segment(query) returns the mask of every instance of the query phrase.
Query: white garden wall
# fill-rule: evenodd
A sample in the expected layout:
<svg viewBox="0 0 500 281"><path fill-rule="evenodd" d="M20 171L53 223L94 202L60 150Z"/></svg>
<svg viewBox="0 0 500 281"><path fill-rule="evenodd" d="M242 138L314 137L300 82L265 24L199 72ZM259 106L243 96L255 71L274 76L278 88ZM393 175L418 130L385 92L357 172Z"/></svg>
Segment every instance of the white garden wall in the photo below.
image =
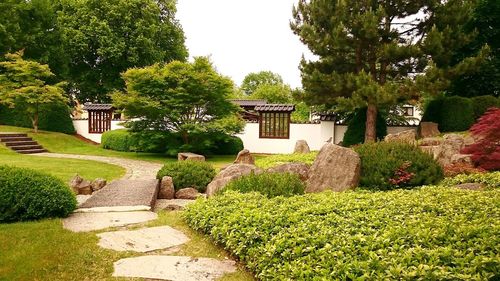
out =
<svg viewBox="0 0 500 281"><path fill-rule="evenodd" d="M101 143L101 139L102 135L103 134L89 133L88 123L88 119L73 119L73 124L75 128L77 134L78 134L84 137L97 143ZM112 120L111 123L111 130L121 129L125 128L120 124L124 121L118 120Z"/></svg>

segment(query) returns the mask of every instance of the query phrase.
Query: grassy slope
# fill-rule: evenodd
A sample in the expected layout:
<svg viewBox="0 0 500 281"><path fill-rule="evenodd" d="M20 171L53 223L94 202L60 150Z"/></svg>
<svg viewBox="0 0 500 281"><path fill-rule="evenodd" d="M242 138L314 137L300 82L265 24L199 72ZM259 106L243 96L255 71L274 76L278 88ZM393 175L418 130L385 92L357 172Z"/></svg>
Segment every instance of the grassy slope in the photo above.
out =
<svg viewBox="0 0 500 281"><path fill-rule="evenodd" d="M0 280L117 280L112 275L114 262L122 258L133 256L140 256L144 254L129 252L118 252L97 247L98 239L95 232L85 233L74 233L62 228L61 220L45 220L38 222L29 222L9 224L0 224L0 275ZM183 231L192 240L181 246L179 252L170 255L186 255L196 257L210 257L220 259L228 257L227 253L219 247L215 246L208 238L190 229L181 218L181 212L159 212L159 219L147 225L150 226L168 225ZM246 272L241 268L235 273L226 275L221 280L247 281L254 280L251 274Z"/></svg>

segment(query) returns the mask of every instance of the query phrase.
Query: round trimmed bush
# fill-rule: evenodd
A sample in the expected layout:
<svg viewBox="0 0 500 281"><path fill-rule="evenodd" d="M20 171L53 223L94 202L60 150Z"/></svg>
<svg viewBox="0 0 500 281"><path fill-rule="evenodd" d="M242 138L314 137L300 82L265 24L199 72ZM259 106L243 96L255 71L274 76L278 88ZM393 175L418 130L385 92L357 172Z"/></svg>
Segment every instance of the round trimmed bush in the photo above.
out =
<svg viewBox="0 0 500 281"><path fill-rule="evenodd" d="M457 96L449 97L444 100L441 109L439 128L440 132L448 132L465 131L469 129L475 121L474 116L474 108L471 100L467 98Z"/></svg>
<svg viewBox="0 0 500 281"><path fill-rule="evenodd" d="M135 132L131 132L126 129L119 129L105 132L102 136L101 144L103 148L112 150L121 151L145 152L164 153L167 149L167 145L169 137L167 133L163 132L153 131Z"/></svg>
<svg viewBox="0 0 500 281"><path fill-rule="evenodd" d="M183 161L168 163L163 166L157 173L157 178L160 179L165 176L170 176L173 180L175 190L191 187L196 189L200 192L205 192L207 186L212 180L215 176L215 169L209 164L205 162L199 161L191 161Z"/></svg>
<svg viewBox="0 0 500 281"><path fill-rule="evenodd" d="M422 117L422 121L429 122L440 123L441 121L441 112L443 105L444 98L443 97L439 97L433 100L432 100L426 105L423 116Z"/></svg>
<svg viewBox="0 0 500 281"><path fill-rule="evenodd" d="M474 111L474 119L476 119L482 116L489 108L494 107L500 107L500 100L497 98L493 96L489 95L485 95L483 96L479 96L472 98L472 100Z"/></svg>
<svg viewBox="0 0 500 281"><path fill-rule="evenodd" d="M229 183L221 192L229 190L239 191L241 193L258 192L270 198L278 196L283 196L288 197L290 196L304 194L305 186L303 182L300 179L298 175L289 173L264 173L260 174L251 174L237 179Z"/></svg>
<svg viewBox="0 0 500 281"><path fill-rule="evenodd" d="M127 151L125 152L131 151L131 147L135 145L132 135L125 129L114 130L108 131L102 134L101 145L103 148L118 151Z"/></svg>
<svg viewBox="0 0 500 281"><path fill-rule="evenodd" d="M365 138L366 118L366 108L356 110L352 118L348 123L348 127L343 139L343 146L347 147L358 144L363 143ZM380 112L377 114L376 125L376 135L378 140L382 140L386 136L387 132L387 127L385 119Z"/></svg>
<svg viewBox="0 0 500 281"><path fill-rule="evenodd" d="M29 169L6 166L0 166L0 222L10 222L34 220L46 218L66 217L75 209L77 204L75 196L68 186L57 178L48 174Z"/></svg>
<svg viewBox="0 0 500 281"><path fill-rule="evenodd" d="M422 151L417 147L403 143L391 142L377 142L379 143L364 144L355 148L361 159L361 173L360 186L378 190L390 190L398 188L407 188L424 185L436 184L444 177L442 168L433 158L432 156Z"/></svg>

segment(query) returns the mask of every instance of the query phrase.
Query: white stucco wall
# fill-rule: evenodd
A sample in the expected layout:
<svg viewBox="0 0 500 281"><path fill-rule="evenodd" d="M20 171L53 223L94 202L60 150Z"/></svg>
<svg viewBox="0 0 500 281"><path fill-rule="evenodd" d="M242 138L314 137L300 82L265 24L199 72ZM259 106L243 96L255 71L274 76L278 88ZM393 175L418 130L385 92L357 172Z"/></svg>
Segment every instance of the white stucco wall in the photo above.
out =
<svg viewBox="0 0 500 281"><path fill-rule="evenodd" d="M73 122L74 128L75 126L76 133L84 137L97 143L101 143L101 140L102 134L90 133L88 131L88 119L74 119ZM124 128L122 125L120 125L123 121L118 120L114 120L112 121L111 122L111 130L121 129Z"/></svg>

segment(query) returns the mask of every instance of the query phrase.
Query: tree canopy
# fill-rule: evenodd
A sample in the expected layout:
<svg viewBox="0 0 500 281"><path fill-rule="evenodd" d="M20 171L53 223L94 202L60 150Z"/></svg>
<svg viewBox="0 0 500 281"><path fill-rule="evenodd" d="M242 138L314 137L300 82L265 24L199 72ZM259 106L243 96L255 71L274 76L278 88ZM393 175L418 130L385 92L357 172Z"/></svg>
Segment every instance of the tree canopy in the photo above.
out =
<svg viewBox="0 0 500 281"><path fill-rule="evenodd" d="M208 59L204 57L197 57L192 63L175 61L165 65L157 64L147 67L130 69L123 74L126 86L126 93L118 92L113 95L113 101L116 106L124 109L127 116L131 118L128 125L134 130L140 131L153 129L158 131L179 132L183 136L185 144L189 142L189 134L195 132L201 132L209 130L221 130L227 133L234 133L242 128L234 125L232 116L238 109L228 99L233 92L233 84L231 80L217 73Z"/></svg>
<svg viewBox="0 0 500 281"><path fill-rule="evenodd" d="M282 78L279 74L268 71L261 71L247 74L241 84L241 88L246 95L250 96L256 91L259 86L264 85L283 85L284 83Z"/></svg>
<svg viewBox="0 0 500 281"><path fill-rule="evenodd" d="M290 27L319 59L314 61L301 60L302 82L306 93L305 100L310 104L318 104L335 105L352 109L367 107L365 141L375 141L375 122L378 110L411 99L417 99L422 90L429 92L441 90L448 85L450 76L465 72L475 67L483 57L486 50L482 47L480 56L468 58L453 65L450 61L450 44L462 45L469 41L472 36L459 29L469 18L472 4L466 1L454 0L444 2L437 0L425 0L410 1L400 0L368 1L346 0L341 1L301 0L293 10L294 18ZM429 75L415 83L414 76L429 69Z"/></svg>

